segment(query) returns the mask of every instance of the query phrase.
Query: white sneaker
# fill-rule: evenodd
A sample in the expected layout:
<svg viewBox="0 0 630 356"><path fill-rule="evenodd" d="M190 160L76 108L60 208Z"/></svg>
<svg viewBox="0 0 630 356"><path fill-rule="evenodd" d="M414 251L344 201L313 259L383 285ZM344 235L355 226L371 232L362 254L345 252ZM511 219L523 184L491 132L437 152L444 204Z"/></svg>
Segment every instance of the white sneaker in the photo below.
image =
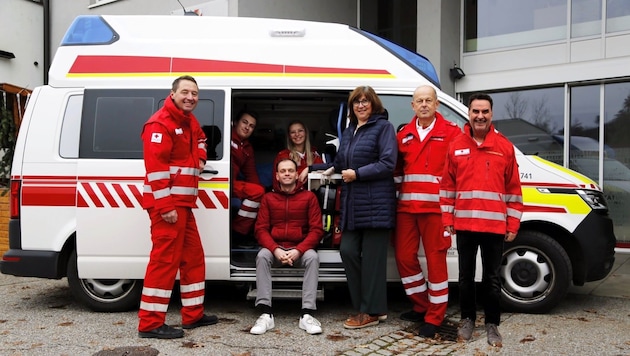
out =
<svg viewBox="0 0 630 356"><path fill-rule="evenodd" d="M259 335L263 334L267 331L273 329L275 326L274 322L274 318L271 314L263 313L257 320L254 326L250 330L251 334Z"/></svg>
<svg viewBox="0 0 630 356"><path fill-rule="evenodd" d="M299 323L299 328L304 330L309 334L313 335L314 334L318 334L322 333L321 323L319 321L309 314L305 314L300 318Z"/></svg>

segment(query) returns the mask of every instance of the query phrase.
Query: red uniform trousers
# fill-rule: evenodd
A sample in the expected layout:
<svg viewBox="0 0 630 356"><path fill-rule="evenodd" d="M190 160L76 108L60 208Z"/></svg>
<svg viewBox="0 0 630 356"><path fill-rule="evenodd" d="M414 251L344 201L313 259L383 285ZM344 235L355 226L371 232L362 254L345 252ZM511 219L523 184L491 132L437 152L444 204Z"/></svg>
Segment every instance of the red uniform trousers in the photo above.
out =
<svg viewBox="0 0 630 356"><path fill-rule="evenodd" d="M242 200L240 208L237 215L233 221L232 226L233 230L242 235L247 235L253 230L262 197L265 193L265 189L261 185L238 180L233 183L233 195Z"/></svg>
<svg viewBox="0 0 630 356"><path fill-rule="evenodd" d="M447 251L451 244L451 237L445 237L440 213L399 213L397 215L397 222L395 240L395 253L398 270L406 293L413 304L413 310L425 314L425 322L438 326L443 322L448 304L448 274L446 260ZM420 240L422 242L427 262L428 276L427 284L418 257Z"/></svg>
<svg viewBox="0 0 630 356"><path fill-rule="evenodd" d="M159 327L165 323L165 318L174 284L178 270L180 274L180 290L182 306L181 313L182 324L191 324L199 320L203 315L204 309L205 279L205 266L204 253L194 216L190 207L176 207L178 218L176 223L170 224L163 220L159 211L153 208L148 209L151 222L151 237L153 245L145 276L139 313L139 332L146 332Z"/></svg>

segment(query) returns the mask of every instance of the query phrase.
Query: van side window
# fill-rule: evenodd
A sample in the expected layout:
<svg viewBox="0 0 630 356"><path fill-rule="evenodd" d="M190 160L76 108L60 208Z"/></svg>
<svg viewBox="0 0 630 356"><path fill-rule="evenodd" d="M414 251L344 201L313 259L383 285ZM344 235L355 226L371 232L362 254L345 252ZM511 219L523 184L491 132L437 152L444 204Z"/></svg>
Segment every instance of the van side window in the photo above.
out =
<svg viewBox="0 0 630 356"><path fill-rule="evenodd" d="M64 158L78 158L79 154L79 144L80 124L83 96L81 95L71 95L68 99L63 118L60 137L59 152L60 156Z"/></svg>
<svg viewBox="0 0 630 356"><path fill-rule="evenodd" d="M138 159L142 158L143 150L141 138L141 132L144 124L163 104L170 90L140 89L85 89L82 118L80 133L79 157L84 158L99 158ZM205 91L201 90L199 98L199 103L194 113L201 126L217 126L220 134L223 130L224 102L225 93L221 91ZM223 149L218 143L211 149L220 150L212 156L219 160L223 155ZM212 137L221 141L221 134Z"/></svg>

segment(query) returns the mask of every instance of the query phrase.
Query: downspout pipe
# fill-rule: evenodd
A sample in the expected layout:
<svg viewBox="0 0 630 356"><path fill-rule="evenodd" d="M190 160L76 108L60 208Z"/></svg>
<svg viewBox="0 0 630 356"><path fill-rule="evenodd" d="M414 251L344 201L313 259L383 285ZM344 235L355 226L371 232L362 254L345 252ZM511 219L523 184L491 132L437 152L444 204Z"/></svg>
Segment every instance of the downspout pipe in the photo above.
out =
<svg viewBox="0 0 630 356"><path fill-rule="evenodd" d="M51 64L51 45L50 12L50 0L43 0L43 46L44 56L43 60L44 64L43 69L43 80L44 84L48 84L49 73L49 69Z"/></svg>

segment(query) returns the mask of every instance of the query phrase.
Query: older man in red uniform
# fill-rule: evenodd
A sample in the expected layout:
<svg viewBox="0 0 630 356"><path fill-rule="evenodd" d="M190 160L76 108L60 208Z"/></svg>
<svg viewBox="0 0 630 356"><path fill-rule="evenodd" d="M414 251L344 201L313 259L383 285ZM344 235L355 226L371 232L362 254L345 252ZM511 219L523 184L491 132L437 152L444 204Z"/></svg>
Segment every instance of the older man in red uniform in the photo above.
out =
<svg viewBox="0 0 630 356"><path fill-rule="evenodd" d="M420 336L434 337L445 316L448 302L448 276L446 260L447 249L452 245L450 235L444 235L439 202L439 184L443 170L448 144L462 132L457 125L446 120L436 111L439 104L435 88L428 86L420 86L414 92L411 105L415 115L409 123L397 133L399 156L397 163L396 180L400 184L397 208L397 222L395 240L395 251L398 270L406 293L413 304L413 309L400 315L402 320L424 322L419 331ZM427 276L423 273L418 258L419 247L422 242L427 262Z"/></svg>
<svg viewBox="0 0 630 356"><path fill-rule="evenodd" d="M205 165L206 155L206 138L197 120L192 113L198 102L198 87L194 77L182 76L173 81L172 89L163 106L145 123L142 134L146 174L142 206L148 211L151 222L151 238L153 245L145 276L139 313L139 337L166 339L183 337L184 331L165 324L165 318L177 272L180 271L181 315L183 329L215 324L218 319L213 315L204 315L205 271L204 253L193 212L197 196L199 174Z"/></svg>

